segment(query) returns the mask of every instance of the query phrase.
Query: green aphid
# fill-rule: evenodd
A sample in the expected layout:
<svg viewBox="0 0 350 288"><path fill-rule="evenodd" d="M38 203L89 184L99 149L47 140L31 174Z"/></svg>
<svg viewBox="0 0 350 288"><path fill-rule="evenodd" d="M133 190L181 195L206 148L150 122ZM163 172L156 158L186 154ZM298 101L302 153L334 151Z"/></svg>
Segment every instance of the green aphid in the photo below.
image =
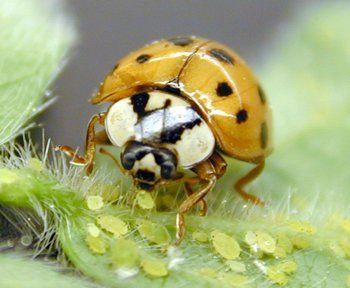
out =
<svg viewBox="0 0 350 288"><path fill-rule="evenodd" d="M214 278L217 276L217 271L212 268L206 267L204 267L198 270L199 274L200 274L207 277Z"/></svg>
<svg viewBox="0 0 350 288"><path fill-rule="evenodd" d="M87 226L87 230L89 234L90 235L94 237L98 237L100 234L100 229L93 223L88 223Z"/></svg>
<svg viewBox="0 0 350 288"><path fill-rule="evenodd" d="M121 268L130 268L137 267L139 264L139 250L137 245L135 241L124 239L117 239L111 246L111 260L114 268L118 269Z"/></svg>
<svg viewBox="0 0 350 288"><path fill-rule="evenodd" d="M228 260L224 263L230 268L231 271L238 273L242 273L246 272L246 267L244 263L238 261L232 260Z"/></svg>
<svg viewBox="0 0 350 288"><path fill-rule="evenodd" d="M289 238L284 234L279 234L277 237L277 246L283 248L286 253L289 254L292 252L293 248L293 244Z"/></svg>
<svg viewBox="0 0 350 288"><path fill-rule="evenodd" d="M41 161L37 158L30 158L28 161L28 167L35 171L40 172L42 172L44 169L44 165L42 161Z"/></svg>
<svg viewBox="0 0 350 288"><path fill-rule="evenodd" d="M287 253L281 246L277 245L275 251L273 252L273 256L277 258L285 258L287 257Z"/></svg>
<svg viewBox="0 0 350 288"><path fill-rule="evenodd" d="M205 243L209 241L209 238L207 233L206 232L197 230L198 231L193 232L192 237L192 239L198 242Z"/></svg>
<svg viewBox="0 0 350 288"><path fill-rule="evenodd" d="M90 250L94 253L99 254L103 254L106 252L107 248L107 246L104 240L100 237L93 237L92 235L88 235L85 240L86 240L87 243Z"/></svg>
<svg viewBox="0 0 350 288"><path fill-rule="evenodd" d="M126 223L124 221L117 217L110 215L102 215L97 217L97 222L100 227L104 230L111 233L117 238L118 238L128 233L128 227Z"/></svg>
<svg viewBox="0 0 350 288"><path fill-rule="evenodd" d="M141 262L141 266L146 274L147 274L154 277L163 277L168 275L168 271L167 267L165 263L159 260L144 260Z"/></svg>
<svg viewBox="0 0 350 288"><path fill-rule="evenodd" d="M313 235L316 233L316 228L311 225L310 223L301 221L289 221L288 223L292 230L297 232L304 233L308 234Z"/></svg>
<svg viewBox="0 0 350 288"><path fill-rule="evenodd" d="M289 280L287 274L282 271L275 266L269 266L267 270L267 276L272 282L277 284L281 286L283 286L287 284Z"/></svg>
<svg viewBox="0 0 350 288"><path fill-rule="evenodd" d="M15 172L9 169L5 168L1 168L0 171L0 185L5 184L10 184L14 183L21 178L20 177L16 172Z"/></svg>
<svg viewBox="0 0 350 288"><path fill-rule="evenodd" d="M136 202L140 208L147 210L151 209L155 207L155 203L150 193L149 193L145 191L141 191L137 194L136 198Z"/></svg>
<svg viewBox="0 0 350 288"><path fill-rule="evenodd" d="M222 257L226 259L231 260L238 258L240 254L241 250L241 249L237 241L232 237L224 233L217 231L213 231L211 234L211 238L213 246L217 253L221 255Z"/></svg>
<svg viewBox="0 0 350 288"><path fill-rule="evenodd" d="M298 266L296 262L294 261L286 261L284 262L276 265L276 267L277 269L287 274L291 274L295 272L297 270Z"/></svg>
<svg viewBox="0 0 350 288"><path fill-rule="evenodd" d="M257 243L257 237L255 233L251 231L248 231L245 236L244 240L247 244L251 246Z"/></svg>
<svg viewBox="0 0 350 288"><path fill-rule="evenodd" d="M246 286L249 282L249 278L246 276L241 275L237 274L225 273L221 273L218 275L218 279L226 284L227 284L233 287L248 287Z"/></svg>
<svg viewBox="0 0 350 288"><path fill-rule="evenodd" d="M271 254L274 253L274 252L276 248L276 241L271 235L266 232L260 231L258 231L257 233L256 231L257 243L259 247L263 252Z"/></svg>
<svg viewBox="0 0 350 288"><path fill-rule="evenodd" d="M290 238L290 239L293 245L296 249L306 249L310 247L311 245L311 244L308 238L303 235L296 235Z"/></svg>
<svg viewBox="0 0 350 288"><path fill-rule="evenodd" d="M102 197L98 195L93 195L95 196L88 196L86 199L88 209L92 210L94 210L92 211L101 209L104 205L103 199Z"/></svg>
<svg viewBox="0 0 350 288"><path fill-rule="evenodd" d="M138 220L137 223L139 232L142 237L147 239L150 243L161 245L166 245L170 243L171 239L171 237L167 229L163 225L146 220Z"/></svg>

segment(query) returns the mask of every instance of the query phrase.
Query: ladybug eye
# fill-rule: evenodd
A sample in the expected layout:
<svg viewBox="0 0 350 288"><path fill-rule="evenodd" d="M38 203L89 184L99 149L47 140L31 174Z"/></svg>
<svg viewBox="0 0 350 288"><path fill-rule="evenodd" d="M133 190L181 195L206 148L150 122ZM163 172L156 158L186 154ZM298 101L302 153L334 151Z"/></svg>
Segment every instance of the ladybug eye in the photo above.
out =
<svg viewBox="0 0 350 288"><path fill-rule="evenodd" d="M121 158L122 165L126 170L131 170L133 167L136 159L134 154L132 153L125 153L127 154L123 154Z"/></svg>
<svg viewBox="0 0 350 288"><path fill-rule="evenodd" d="M168 161L167 161L161 165L161 177L164 179L171 179L173 177L175 170L175 166L172 162Z"/></svg>

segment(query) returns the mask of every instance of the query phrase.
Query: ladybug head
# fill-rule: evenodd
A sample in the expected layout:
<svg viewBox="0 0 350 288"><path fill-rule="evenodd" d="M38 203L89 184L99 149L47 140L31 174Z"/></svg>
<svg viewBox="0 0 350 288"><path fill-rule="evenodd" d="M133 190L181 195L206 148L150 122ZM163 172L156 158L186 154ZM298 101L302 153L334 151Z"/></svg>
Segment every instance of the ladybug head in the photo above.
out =
<svg viewBox="0 0 350 288"><path fill-rule="evenodd" d="M145 190L152 190L155 184L161 180L168 180L180 178L180 173L177 172L177 157L173 152L165 148L154 147L150 145L135 141L131 141L126 144L121 156L121 162L124 168L130 172L134 179L136 185Z"/></svg>

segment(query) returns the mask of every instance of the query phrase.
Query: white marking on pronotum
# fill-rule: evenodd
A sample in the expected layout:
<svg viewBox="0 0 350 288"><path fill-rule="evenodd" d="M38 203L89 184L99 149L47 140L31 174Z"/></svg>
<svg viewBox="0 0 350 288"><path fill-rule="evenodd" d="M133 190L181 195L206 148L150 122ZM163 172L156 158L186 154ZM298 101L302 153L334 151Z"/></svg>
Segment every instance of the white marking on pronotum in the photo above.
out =
<svg viewBox="0 0 350 288"><path fill-rule="evenodd" d="M150 113L138 119L138 115L134 112L130 97L121 100L112 105L108 111L105 123L107 133L112 143L118 147L122 147L129 141L134 140L164 147L176 152L178 159L178 165L187 168L192 167L198 163L207 159L212 153L215 147L215 138L210 128L195 110L191 109L191 105L183 99L166 92L158 91L153 91L148 93L150 97L145 107L145 111ZM160 134L182 125L193 121L200 118L199 124L194 125L192 128L184 129L176 143L162 143ZM167 101L167 99L169 104L166 109L162 109Z"/></svg>

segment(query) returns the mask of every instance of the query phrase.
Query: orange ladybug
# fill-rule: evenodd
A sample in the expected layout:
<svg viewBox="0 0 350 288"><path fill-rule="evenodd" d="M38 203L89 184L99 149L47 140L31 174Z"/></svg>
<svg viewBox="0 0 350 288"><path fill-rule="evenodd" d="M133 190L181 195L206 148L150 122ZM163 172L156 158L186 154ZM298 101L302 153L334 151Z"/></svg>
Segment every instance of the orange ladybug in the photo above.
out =
<svg viewBox="0 0 350 288"><path fill-rule="evenodd" d="M93 116L88 126L85 157L78 157L72 148L65 146L57 147L72 157L75 164L86 165L87 173L91 173L93 167L96 145L109 143L122 148L120 160L122 170L133 177L135 185L146 190L152 190L157 186L173 181L183 181L188 197L180 206L177 216L177 232L178 244L183 239L185 231L184 215L197 203L201 203L201 214L205 215L207 211L205 197L214 187L217 181L225 172L227 164L220 153L240 160L257 164L255 168L237 182L235 188L245 199L256 204L261 203L259 199L249 194L244 190L244 186L258 176L263 169L265 158L272 152L271 137L271 111L264 94L255 77L245 62L234 52L226 46L217 42L193 36L182 36L156 41L122 58L101 84L98 92L91 100L92 105L108 102L113 103L106 112ZM187 169L192 171L197 175L188 179L181 171ZM95 133L95 123L104 126L103 132ZM198 184L200 188L196 191L192 188Z"/></svg>

